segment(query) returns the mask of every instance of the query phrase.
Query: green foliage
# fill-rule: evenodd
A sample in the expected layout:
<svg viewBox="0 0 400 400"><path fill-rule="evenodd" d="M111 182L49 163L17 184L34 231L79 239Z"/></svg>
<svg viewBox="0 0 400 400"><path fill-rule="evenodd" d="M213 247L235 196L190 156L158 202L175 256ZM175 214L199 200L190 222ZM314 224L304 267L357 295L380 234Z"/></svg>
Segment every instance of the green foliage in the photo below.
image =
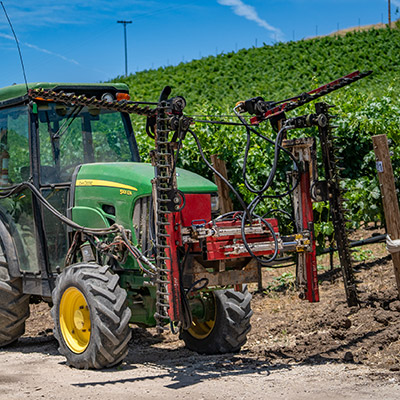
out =
<svg viewBox="0 0 400 400"><path fill-rule="evenodd" d="M116 80L128 83L133 100L156 100L163 86L170 85L174 94L184 96L188 103L187 112L201 111L204 105L218 106L222 109L226 107L232 108L237 101L259 95L264 96L266 100L275 100L297 94L310 88L310 84L314 81L314 85L328 81L357 69L364 70L374 69L374 78L359 83L357 87L369 92L373 88L375 92L379 86L378 95L384 94L386 88L381 86L382 82L386 82L389 77L395 77L400 67L400 32L395 29L381 29L361 32L348 33L345 37L329 37L285 43L278 43L273 46L264 46L260 48L243 49L237 52L206 57L187 63L182 63L177 66L161 67L157 69L139 72L126 78L121 77Z"/></svg>
<svg viewBox="0 0 400 400"><path fill-rule="evenodd" d="M343 157L343 185L348 191L347 195L352 225L356 227L365 222L382 221L383 215L371 138L375 134L387 134L392 141L393 165L396 177L400 175L400 82L397 77L400 69L400 29L373 29L368 31L348 33L344 36L333 36L241 50L237 52L207 57L177 66L139 72L126 78L115 79L129 84L132 100L157 100L161 89L168 84L174 89L172 94L185 96L188 105L185 112L189 114L222 115L230 113L237 101L261 95L267 100L277 100L289 97L311 89L355 70L374 70L373 75L322 99L337 106L331 111L338 116L337 121L338 128L335 132L338 156ZM193 128L199 136L207 156L218 153L227 163L230 180L248 202L254 197L243 185L242 168L246 136L244 129L233 127L196 124ZM262 186L271 168L273 151L271 146L253 136L249 156L247 174L252 186ZM188 134L179 159L180 166L211 178L211 173L202 162L194 141ZM316 230L321 245L333 232L332 223L328 221L328 205L321 203L315 205L317 219ZM285 172L291 168L291 163L286 156L281 155L276 181L269 194L286 191L287 187ZM136 117L134 123L142 156L146 160L153 143L144 133L144 121ZM260 214L278 207L289 210L289 201L268 200L256 211ZM290 137L316 135L316 130L291 131ZM313 112L313 105L308 105L288 114L293 115ZM262 133L274 139L276 135L267 124L261 124ZM286 218L279 223L292 229Z"/></svg>
<svg viewBox="0 0 400 400"><path fill-rule="evenodd" d="M289 290L294 289L295 285L295 277L292 272L286 272L281 275L273 278L274 279L270 282L269 282L265 289L265 293L278 292L288 291Z"/></svg>
<svg viewBox="0 0 400 400"><path fill-rule="evenodd" d="M352 257L354 260L359 262L366 261L370 260L374 258L372 250L366 249L363 250L361 249L358 250L352 253Z"/></svg>

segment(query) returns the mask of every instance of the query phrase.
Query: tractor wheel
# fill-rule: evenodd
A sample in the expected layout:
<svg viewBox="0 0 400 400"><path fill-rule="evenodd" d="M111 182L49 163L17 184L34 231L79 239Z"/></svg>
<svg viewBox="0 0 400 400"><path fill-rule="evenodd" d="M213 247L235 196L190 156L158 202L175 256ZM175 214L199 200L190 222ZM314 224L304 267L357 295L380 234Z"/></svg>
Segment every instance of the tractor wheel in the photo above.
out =
<svg viewBox="0 0 400 400"><path fill-rule="evenodd" d="M181 339L183 339L188 349L204 354L212 354L236 352L243 346L247 339L247 335L251 328L250 319L253 313L251 309L251 295L245 286L242 292L231 290L220 290L204 293L200 299L204 309L201 317L193 315L193 321L191 327L187 330L181 330Z"/></svg>
<svg viewBox="0 0 400 400"><path fill-rule="evenodd" d="M66 268L57 279L52 295L54 305L51 312L55 324L54 333L59 345L59 352L66 357L68 365L80 369L99 369L113 366L121 362L128 353L128 344L131 334L129 323L131 312L126 302L127 292L118 285L119 277L111 272L108 266L102 266L92 263L78 263Z"/></svg>
<svg viewBox="0 0 400 400"><path fill-rule="evenodd" d="M22 282L21 278L11 278L9 272L7 260L5 252L3 248L3 244L0 239L0 347L5 346L17 340L25 332L25 322L29 315L29 295L24 295L22 289Z"/></svg>

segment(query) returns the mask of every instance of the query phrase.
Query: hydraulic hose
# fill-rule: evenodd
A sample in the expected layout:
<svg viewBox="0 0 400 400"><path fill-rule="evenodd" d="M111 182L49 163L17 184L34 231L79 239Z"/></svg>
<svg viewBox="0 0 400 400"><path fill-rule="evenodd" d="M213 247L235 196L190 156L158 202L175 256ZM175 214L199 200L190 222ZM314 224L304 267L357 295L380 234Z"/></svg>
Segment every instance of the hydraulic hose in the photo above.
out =
<svg viewBox="0 0 400 400"><path fill-rule="evenodd" d="M128 249L138 262L142 270L152 276L156 270L154 266L141 252L138 248L131 243L127 236L126 231L121 225L114 224L109 227L103 228L90 228L79 225L62 214L47 201L36 187L31 182L23 182L19 184L8 188L0 188L0 200L17 194L28 188L34 196L42 203L44 207L63 223L77 231L90 235L106 235L116 233L120 233L124 244ZM150 270L143 267L142 263L146 264L150 269Z"/></svg>
<svg viewBox="0 0 400 400"><path fill-rule="evenodd" d="M244 210L248 211L247 205L246 204L243 199L233 186L227 181L223 175L212 166L206 158L202 149L202 147L198 137L197 136L191 129L187 130L189 131L195 140L200 154L203 160L209 169L210 169L227 185L237 198Z"/></svg>

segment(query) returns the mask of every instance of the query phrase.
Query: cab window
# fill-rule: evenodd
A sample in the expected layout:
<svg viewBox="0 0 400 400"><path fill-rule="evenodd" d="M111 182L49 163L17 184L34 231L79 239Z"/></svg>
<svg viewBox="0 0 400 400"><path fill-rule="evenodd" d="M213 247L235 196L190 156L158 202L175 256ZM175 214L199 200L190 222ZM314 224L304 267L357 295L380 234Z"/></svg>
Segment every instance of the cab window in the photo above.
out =
<svg viewBox="0 0 400 400"><path fill-rule="evenodd" d="M70 107L53 103L40 104L38 109L41 164L41 184L71 181L71 176L76 166L85 163L132 161L132 154L129 142L129 132L127 132L120 113L106 110L92 109L87 107L75 106Z"/></svg>
<svg viewBox="0 0 400 400"><path fill-rule="evenodd" d="M26 106L19 106L6 109L0 110L0 187L8 187L28 180L30 176L29 137L29 125L28 110ZM37 260L37 256L33 214L32 209L32 194L28 189L19 194L0 200L0 218L7 226L12 236L17 249L20 267L22 271L38 272L39 268Z"/></svg>

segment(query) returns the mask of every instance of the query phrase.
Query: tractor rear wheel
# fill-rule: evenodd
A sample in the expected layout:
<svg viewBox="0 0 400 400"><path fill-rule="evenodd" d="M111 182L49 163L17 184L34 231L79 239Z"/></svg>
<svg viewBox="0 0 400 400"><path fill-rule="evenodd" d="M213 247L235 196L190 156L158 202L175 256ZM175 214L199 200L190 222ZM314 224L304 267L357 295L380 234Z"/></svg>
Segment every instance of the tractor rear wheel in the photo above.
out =
<svg viewBox="0 0 400 400"><path fill-rule="evenodd" d="M51 312L55 324L54 333L59 345L59 351L66 357L68 365L81 369L99 369L113 366L121 362L128 353L128 343L131 336L129 325L131 313L126 300L127 295L125 290L118 285L119 277L111 272L108 266L102 266L92 263L80 263L71 265L62 272L57 279L55 288L52 294L54 305Z"/></svg>
<svg viewBox="0 0 400 400"><path fill-rule="evenodd" d="M214 354L236 352L244 345L247 339L247 335L251 328L250 319L253 313L251 309L251 295L248 291L245 285L242 292L231 290L219 290L212 292L205 292L200 299L204 309L198 316L193 315L193 321L191 327L187 330L181 330L181 339L183 339L187 348L202 354Z"/></svg>
<svg viewBox="0 0 400 400"><path fill-rule="evenodd" d="M25 332L25 322L29 315L29 295L24 295L22 289L22 282L21 278L12 278L10 275L6 256L1 239L0 240L0 348L14 342Z"/></svg>

